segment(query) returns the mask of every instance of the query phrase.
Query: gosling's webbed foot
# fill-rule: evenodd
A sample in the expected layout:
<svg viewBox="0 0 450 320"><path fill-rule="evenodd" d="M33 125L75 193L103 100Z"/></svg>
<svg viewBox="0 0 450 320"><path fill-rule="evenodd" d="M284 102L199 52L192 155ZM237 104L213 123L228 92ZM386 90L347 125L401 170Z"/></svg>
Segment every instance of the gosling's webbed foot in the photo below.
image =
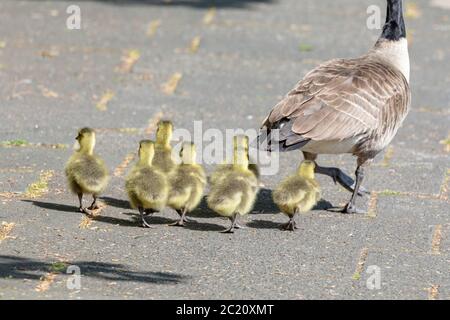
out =
<svg viewBox="0 0 450 320"><path fill-rule="evenodd" d="M145 218L143 216L141 220L142 226L144 228L152 228L152 226L146 222Z"/></svg>
<svg viewBox="0 0 450 320"><path fill-rule="evenodd" d="M141 220L141 226L144 228L152 228L147 222L145 219L145 212L148 210L144 210L143 206L138 208L140 214Z"/></svg>
<svg viewBox="0 0 450 320"><path fill-rule="evenodd" d="M229 234L235 233L234 232L234 226L232 226L226 229L227 230L220 231L220 233Z"/></svg>
<svg viewBox="0 0 450 320"><path fill-rule="evenodd" d="M81 208L81 212L86 214L90 216L93 216L93 211L91 209L87 208Z"/></svg>
<svg viewBox="0 0 450 320"><path fill-rule="evenodd" d="M290 220L290 221L284 224L283 224L280 226L282 230L287 231L294 231L298 228L295 221L294 220Z"/></svg>
<svg viewBox="0 0 450 320"><path fill-rule="evenodd" d="M196 221L192 219L185 216L184 218L183 216L183 222L194 222Z"/></svg>
<svg viewBox="0 0 450 320"><path fill-rule="evenodd" d="M175 222L168 225L170 226L175 226L184 227L185 225L185 220L181 219L180 219Z"/></svg>
<svg viewBox="0 0 450 320"><path fill-rule="evenodd" d="M248 228L238 223L235 223L235 229L245 229Z"/></svg>
<svg viewBox="0 0 450 320"><path fill-rule="evenodd" d="M99 207L98 203L95 203L93 204L89 207L87 208L90 210L96 210L100 209L100 205Z"/></svg>

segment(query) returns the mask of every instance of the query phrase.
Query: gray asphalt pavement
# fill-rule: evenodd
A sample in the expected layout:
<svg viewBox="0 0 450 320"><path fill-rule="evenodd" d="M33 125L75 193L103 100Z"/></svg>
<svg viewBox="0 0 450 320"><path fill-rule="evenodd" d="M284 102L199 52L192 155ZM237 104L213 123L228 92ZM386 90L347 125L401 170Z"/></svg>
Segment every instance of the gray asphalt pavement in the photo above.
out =
<svg viewBox="0 0 450 320"><path fill-rule="evenodd" d="M315 0L129 1L0 1L0 299L420 299L450 299L450 207L449 192L450 170L450 0L406 1L410 46L413 101L412 112L387 152L379 157L368 172L364 185L373 192L371 196L357 200L368 214L347 216L323 210L328 204L339 205L347 201L350 194L325 177L317 177L323 188L323 200L314 211L298 218L300 229L294 233L280 232L277 225L286 220L272 203L270 190L284 177L295 170L301 158L297 152L281 155L279 175L263 177L264 188L260 193L254 212L245 219L247 228L229 236L218 233L229 223L213 215L204 204L191 215L195 221L183 229L166 226L178 216L172 210L165 210L152 219L153 229L139 229L124 192L124 177L132 164L138 140L153 137L156 121L161 118L171 119L177 128L193 129L193 120L203 120L203 128L257 128L272 106L308 71L321 62L336 57L352 57L365 53L373 44L381 31L366 29L367 7L373 3L384 9L385 0ZM89 126L98 129L97 150L111 169L112 180L102 199L107 205L95 219L88 219L76 211L77 200L66 188L63 166L71 153L77 128ZM320 164L338 166L351 174L356 167L352 156L321 156ZM81 30L66 29L67 7L75 2L81 8ZM73 279L65 270L73 264L81 270L81 288L67 288L67 281ZM379 275L379 288L373 288L374 280Z"/></svg>

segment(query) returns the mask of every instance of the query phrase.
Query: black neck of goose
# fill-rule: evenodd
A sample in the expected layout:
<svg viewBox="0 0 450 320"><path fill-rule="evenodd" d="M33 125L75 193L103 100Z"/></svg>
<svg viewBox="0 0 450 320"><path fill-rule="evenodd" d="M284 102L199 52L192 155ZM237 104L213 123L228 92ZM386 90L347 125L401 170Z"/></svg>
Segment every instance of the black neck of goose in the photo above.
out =
<svg viewBox="0 0 450 320"><path fill-rule="evenodd" d="M386 22L383 28L383 32L382 33L381 38L393 41L397 41L401 39L406 37L406 29L404 21L402 0L387 0L388 4L387 7L387 11Z"/></svg>

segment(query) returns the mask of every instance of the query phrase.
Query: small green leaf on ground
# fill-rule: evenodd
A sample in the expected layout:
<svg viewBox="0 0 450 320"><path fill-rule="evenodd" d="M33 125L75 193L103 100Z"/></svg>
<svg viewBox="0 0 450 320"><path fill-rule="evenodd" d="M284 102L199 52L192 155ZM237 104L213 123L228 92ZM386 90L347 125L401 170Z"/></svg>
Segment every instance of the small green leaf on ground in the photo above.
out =
<svg viewBox="0 0 450 320"><path fill-rule="evenodd" d="M299 47L300 52L309 52L313 50L314 49L312 45L304 43L301 43Z"/></svg>
<svg viewBox="0 0 450 320"><path fill-rule="evenodd" d="M53 263L50 267L50 272L56 273L60 273L64 272L67 268L67 263L65 262L60 261Z"/></svg>
<svg viewBox="0 0 450 320"><path fill-rule="evenodd" d="M352 275L352 279L357 281L361 279L361 274L359 272L355 272L353 276Z"/></svg>
<svg viewBox="0 0 450 320"><path fill-rule="evenodd" d="M30 144L25 140L21 139L15 139L17 140L13 140L5 141L1 142L0 145L4 147L11 147L26 146Z"/></svg>

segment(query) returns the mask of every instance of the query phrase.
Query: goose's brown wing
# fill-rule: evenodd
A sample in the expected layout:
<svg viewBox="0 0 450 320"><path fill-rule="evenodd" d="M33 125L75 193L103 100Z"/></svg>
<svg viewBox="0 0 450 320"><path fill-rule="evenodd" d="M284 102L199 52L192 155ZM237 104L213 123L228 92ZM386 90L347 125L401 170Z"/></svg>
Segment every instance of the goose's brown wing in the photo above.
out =
<svg viewBox="0 0 450 320"><path fill-rule="evenodd" d="M395 69L381 62L368 59L359 58L347 60L333 60L326 63L313 70L280 102L274 108L263 125L269 129L280 129L279 141L285 149L297 144L301 146L310 140L319 141L342 140L363 134L377 128L385 108L392 108L396 101L406 95L407 83L402 74Z"/></svg>

